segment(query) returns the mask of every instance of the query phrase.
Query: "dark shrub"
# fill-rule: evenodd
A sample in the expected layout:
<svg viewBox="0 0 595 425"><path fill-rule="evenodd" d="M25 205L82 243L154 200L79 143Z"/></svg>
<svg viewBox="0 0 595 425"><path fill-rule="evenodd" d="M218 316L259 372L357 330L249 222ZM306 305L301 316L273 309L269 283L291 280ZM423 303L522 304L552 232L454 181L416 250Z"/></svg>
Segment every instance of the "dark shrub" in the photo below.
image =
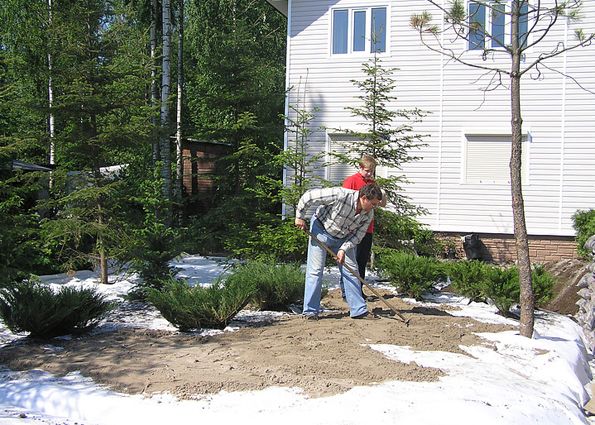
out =
<svg viewBox="0 0 595 425"><path fill-rule="evenodd" d="M147 299L159 310L166 320L182 331L201 328L212 328L221 329L225 328L234 316L245 307L255 292L255 288L242 282L234 282L224 285L222 280L218 280L209 287L190 287L185 281L173 279L168 280L161 291L154 288L147 288Z"/></svg>
<svg viewBox="0 0 595 425"><path fill-rule="evenodd" d="M383 275L387 275L390 279L391 283L402 293L420 300L423 294L431 291L434 285L438 280L443 279L445 275L442 264L434 258L418 256L414 254L387 249L378 250L378 254L376 258L376 266Z"/></svg>
<svg viewBox="0 0 595 425"><path fill-rule="evenodd" d="M552 274L548 272L542 264L534 264L532 272L532 285L534 292L536 306L541 307L547 304L553 298L553 288L555 284L555 278Z"/></svg>
<svg viewBox="0 0 595 425"><path fill-rule="evenodd" d="M507 316L512 306L519 303L520 297L520 286L519 275L517 267L502 268L495 266L489 266L486 270L485 278L482 284L485 297L491 299L502 314ZM532 285L534 293L536 306L543 306L551 299L553 292L554 279L552 275L547 272L542 265L534 265L532 272Z"/></svg>
<svg viewBox="0 0 595 425"><path fill-rule="evenodd" d="M436 256L444 251L444 245L434 235L432 231L426 228L419 222L412 217L400 215L390 211L381 209L375 210L375 233L374 240L376 245L380 247L411 251L419 255L432 257Z"/></svg>
<svg viewBox="0 0 595 425"><path fill-rule="evenodd" d="M179 236L176 230L168 227L160 223L150 223L145 228L137 230L134 234L133 246L131 250L131 269L137 272L141 278L140 288L135 292L142 298L145 292L145 288L161 289L165 283L173 277L174 273L173 269L169 266L169 261L180 253L177 247L177 243Z"/></svg>
<svg viewBox="0 0 595 425"><path fill-rule="evenodd" d="M303 299L305 280L305 275L298 265L288 264L276 264L258 261L252 261L240 266L239 266L226 277L226 285L245 285L256 288L256 292L250 301L260 310L287 311L290 304L295 304L299 302Z"/></svg>
<svg viewBox="0 0 595 425"><path fill-rule="evenodd" d="M576 231L576 239L578 252L584 257L587 258L591 251L585 250L584 245L588 238L595 235L595 209L590 209L588 210L579 210L572 216L573 222L573 226Z"/></svg>
<svg viewBox="0 0 595 425"><path fill-rule="evenodd" d="M483 282L486 277L487 270L490 266L478 260L463 260L447 263L447 273L450 278L453 291L470 299L470 301L479 302L485 302L485 295L483 289Z"/></svg>
<svg viewBox="0 0 595 425"><path fill-rule="evenodd" d="M267 224L259 225L256 231L249 232L244 240L233 244L226 245L226 248L239 258L265 261L288 262L300 262L305 261L306 257L307 243L307 237L306 233L295 227L293 221L287 220L272 224Z"/></svg>
<svg viewBox="0 0 595 425"><path fill-rule="evenodd" d="M485 271L485 277L482 283L483 288L482 291L485 297L491 299L499 311L499 312L508 317L511 306L519 302L520 291L519 286L519 279L517 267L502 268L495 266L490 266Z"/></svg>
<svg viewBox="0 0 595 425"><path fill-rule="evenodd" d="M48 287L36 282L21 282L0 290L0 315L3 321L12 332L29 332L31 337L46 339L61 335L81 333L92 329L113 308L113 304L105 300L103 295L98 293L95 289L66 287L62 287L56 292Z"/></svg>

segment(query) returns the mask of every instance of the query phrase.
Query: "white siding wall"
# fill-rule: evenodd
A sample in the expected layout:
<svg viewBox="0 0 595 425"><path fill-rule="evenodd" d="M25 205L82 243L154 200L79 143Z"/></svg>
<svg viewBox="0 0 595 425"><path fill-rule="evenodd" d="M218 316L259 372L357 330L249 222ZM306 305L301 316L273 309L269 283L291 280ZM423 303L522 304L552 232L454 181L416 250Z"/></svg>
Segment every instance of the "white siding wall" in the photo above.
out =
<svg viewBox="0 0 595 425"><path fill-rule="evenodd" d="M367 60L366 56L331 57L329 51L330 9L334 7L369 6L388 6L390 15L388 50L382 57L384 66L399 68L394 76L397 83L395 109L417 107L432 112L416 129L417 133L426 134L427 147L422 150L423 160L404 166L404 172L411 182L406 189L413 202L428 209L430 214L421 219L437 231L488 232L513 233L510 189L507 184L466 184L462 178L465 134L491 133L500 134L510 133L510 95L504 87L486 94L483 90L490 81L484 72L451 62L420 44L418 34L408 26L411 15L426 10L432 13L437 23L441 22L440 13L424 0L379 1L361 0L291 0L290 5L290 55L288 61L289 101L294 103L299 88L302 108L320 108L312 125L311 149L321 151L327 148L327 134L338 128L355 128L357 121L344 107L356 105L358 92L349 80L363 78L360 65ZM574 77L583 88L556 72L543 68L539 79L531 79L538 74L534 70L522 79L523 130L531 136L528 145L524 194L528 231L534 235L573 235L571 215L578 209L595 208L595 45L573 51L547 62L548 66ZM574 27L579 26L590 32L595 31L595 1L584 2L583 21L578 25L569 25L563 20L546 40L527 54L527 64L539 54L552 50L557 42L566 38L572 41ZM497 57L482 61L477 52L467 52L478 63L508 67L506 60ZM465 45L461 40L459 48L464 51ZM380 170L390 174L394 170Z"/></svg>

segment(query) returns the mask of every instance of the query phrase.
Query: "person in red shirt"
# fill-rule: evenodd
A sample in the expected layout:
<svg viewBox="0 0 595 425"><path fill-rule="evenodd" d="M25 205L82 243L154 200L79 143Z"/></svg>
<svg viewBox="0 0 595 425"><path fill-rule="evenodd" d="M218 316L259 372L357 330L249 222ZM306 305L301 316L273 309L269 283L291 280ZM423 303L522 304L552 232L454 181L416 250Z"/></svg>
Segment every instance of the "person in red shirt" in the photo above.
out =
<svg viewBox="0 0 595 425"><path fill-rule="evenodd" d="M342 187L350 189L357 190L370 183L374 183L374 176L377 163L373 157L369 155L363 155L359 162L359 170L354 174L346 178L343 182ZM356 260L361 278L365 280L365 274L366 266L370 258L374 227L373 219L368 228L365 236L356 247ZM383 202L380 206L386 205L386 197L383 197ZM341 280L340 284L343 295L344 294L343 283ZM366 298L362 287L362 297Z"/></svg>

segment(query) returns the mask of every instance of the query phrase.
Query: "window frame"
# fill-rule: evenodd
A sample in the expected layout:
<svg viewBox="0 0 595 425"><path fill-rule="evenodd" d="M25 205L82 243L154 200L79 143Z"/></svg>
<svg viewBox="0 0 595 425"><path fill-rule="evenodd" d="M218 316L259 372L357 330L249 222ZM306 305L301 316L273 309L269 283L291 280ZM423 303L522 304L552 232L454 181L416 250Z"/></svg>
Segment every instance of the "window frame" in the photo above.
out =
<svg viewBox="0 0 595 425"><path fill-rule="evenodd" d="M338 7L330 9L329 53L333 57L363 56L373 54L385 55L389 53L389 47L390 9L388 5L382 5L356 6ZM337 11L347 11L347 47L345 52L337 52L335 48L336 42L335 34L336 30L335 15ZM375 52L372 39L373 23L373 11L379 9L383 9L385 17L383 39L384 51ZM363 50L355 50L356 13L365 12L365 22ZM341 45L346 44L342 41Z"/></svg>
<svg viewBox="0 0 595 425"><path fill-rule="evenodd" d="M466 50L471 51L477 51L492 50L499 51L504 50L505 46L511 45L512 41L512 20L510 15L511 1L507 0L504 4L496 1L489 1L482 3L472 0L467 1L467 12L469 19L478 12L472 14L470 9L474 6L483 11L483 24L480 31L483 33L483 43L479 43L475 40L478 40L477 35L472 42L472 35L471 24L469 23L470 28L468 38L466 45ZM494 30L495 20L492 11L501 6L503 6L504 27L501 35L503 39L503 46L498 42L496 37L500 36L500 32L496 35ZM519 33L524 27L524 33L519 34L519 39L523 44L523 48L527 47L529 40L528 33L528 17L522 17L519 26ZM531 6L530 1L523 4L522 13L529 13ZM488 40L485 29L489 29L489 33L493 37ZM489 3L488 7L483 3ZM477 22L475 20L467 22Z"/></svg>

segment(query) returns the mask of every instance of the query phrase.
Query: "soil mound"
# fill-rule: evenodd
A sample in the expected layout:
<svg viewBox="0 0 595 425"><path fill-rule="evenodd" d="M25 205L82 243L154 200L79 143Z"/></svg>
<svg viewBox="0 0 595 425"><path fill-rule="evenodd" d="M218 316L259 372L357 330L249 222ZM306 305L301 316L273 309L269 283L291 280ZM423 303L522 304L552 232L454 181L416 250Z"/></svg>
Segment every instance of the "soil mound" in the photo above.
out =
<svg viewBox="0 0 595 425"><path fill-rule="evenodd" d="M575 315L578 311L578 307L576 303L579 299L577 293L580 288L577 285L580 280L587 272L586 267L588 263L585 261L577 259L567 259L561 261L545 263L543 267L555 277L557 281L553 289L554 295L552 299L545 307L548 310L567 315Z"/></svg>

